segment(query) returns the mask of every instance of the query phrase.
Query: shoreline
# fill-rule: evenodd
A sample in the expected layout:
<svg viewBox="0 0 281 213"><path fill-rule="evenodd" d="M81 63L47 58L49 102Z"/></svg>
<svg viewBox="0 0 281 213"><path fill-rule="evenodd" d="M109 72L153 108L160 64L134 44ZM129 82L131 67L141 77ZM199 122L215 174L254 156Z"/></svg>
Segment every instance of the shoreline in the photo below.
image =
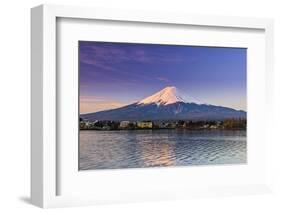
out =
<svg viewBox="0 0 281 213"><path fill-rule="evenodd" d="M195 129L187 128L154 128L156 129L150 128L143 128L141 129L109 129L111 130L103 129L78 129L81 131L87 131L85 130L92 131L134 131L151 130L155 131L162 130L179 130L196 131L203 131L201 130L208 131L247 131L247 129L241 128L224 129L222 128L213 129L209 128L210 129L202 128L193 128Z"/></svg>

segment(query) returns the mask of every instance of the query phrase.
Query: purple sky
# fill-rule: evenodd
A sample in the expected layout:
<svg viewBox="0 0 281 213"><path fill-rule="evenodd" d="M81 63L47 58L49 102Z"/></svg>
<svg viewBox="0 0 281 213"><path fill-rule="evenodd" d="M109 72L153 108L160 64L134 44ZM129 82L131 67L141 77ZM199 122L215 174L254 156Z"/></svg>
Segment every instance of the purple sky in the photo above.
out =
<svg viewBox="0 0 281 213"><path fill-rule="evenodd" d="M80 113L94 112L114 108L133 103L153 94L167 86L174 86L187 96L191 96L205 103L246 110L246 64L247 50L244 48L223 48L188 46L147 44L114 43L108 42L95 42L79 41L79 48L80 93Z"/></svg>

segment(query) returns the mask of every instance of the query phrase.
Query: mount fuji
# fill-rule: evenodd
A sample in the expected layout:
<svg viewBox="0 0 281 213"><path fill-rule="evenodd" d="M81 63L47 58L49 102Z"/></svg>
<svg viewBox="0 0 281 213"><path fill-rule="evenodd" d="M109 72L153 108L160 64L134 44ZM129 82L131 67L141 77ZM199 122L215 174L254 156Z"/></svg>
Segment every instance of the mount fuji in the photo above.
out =
<svg viewBox="0 0 281 213"><path fill-rule="evenodd" d="M120 108L85 114L80 115L81 118L92 121L97 120L111 120L120 121L124 120L133 121L149 120L153 121L158 120L222 120L229 118L246 118L246 112L241 110L237 110L230 108L221 106L217 106L208 104L204 104L194 98L188 96L182 97L176 87L169 86L154 94L140 101Z"/></svg>

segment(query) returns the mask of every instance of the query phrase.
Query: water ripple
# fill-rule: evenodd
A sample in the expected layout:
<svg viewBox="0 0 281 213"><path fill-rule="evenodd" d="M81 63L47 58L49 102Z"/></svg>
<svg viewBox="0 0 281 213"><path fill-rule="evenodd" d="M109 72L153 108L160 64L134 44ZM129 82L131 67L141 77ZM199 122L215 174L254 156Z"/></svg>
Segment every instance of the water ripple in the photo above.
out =
<svg viewBox="0 0 281 213"><path fill-rule="evenodd" d="M135 131L80 131L80 153L79 164L81 170L96 169L136 168L150 167L169 166L203 165L224 164L235 164L246 163L246 131L201 131L179 130L139 130Z"/></svg>

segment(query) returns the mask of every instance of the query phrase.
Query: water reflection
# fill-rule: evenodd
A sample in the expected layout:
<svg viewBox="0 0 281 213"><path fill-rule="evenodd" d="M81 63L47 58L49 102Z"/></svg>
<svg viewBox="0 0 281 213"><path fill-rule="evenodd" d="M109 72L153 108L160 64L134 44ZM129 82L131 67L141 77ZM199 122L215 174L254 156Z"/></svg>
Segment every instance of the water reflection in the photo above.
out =
<svg viewBox="0 0 281 213"><path fill-rule="evenodd" d="M174 157L175 155L173 150L173 146L170 144L164 138L164 140L160 142L156 141L141 141L141 139L139 139L137 144L141 154L140 156L143 161L144 165L142 166L146 167L165 166L170 166L174 165Z"/></svg>
<svg viewBox="0 0 281 213"><path fill-rule="evenodd" d="M103 169L126 168L139 168L144 167L167 166L205 165L212 164L227 164L246 163L246 131L201 131L179 130L138 130L136 131L80 131L80 169L84 170L89 169Z"/></svg>

